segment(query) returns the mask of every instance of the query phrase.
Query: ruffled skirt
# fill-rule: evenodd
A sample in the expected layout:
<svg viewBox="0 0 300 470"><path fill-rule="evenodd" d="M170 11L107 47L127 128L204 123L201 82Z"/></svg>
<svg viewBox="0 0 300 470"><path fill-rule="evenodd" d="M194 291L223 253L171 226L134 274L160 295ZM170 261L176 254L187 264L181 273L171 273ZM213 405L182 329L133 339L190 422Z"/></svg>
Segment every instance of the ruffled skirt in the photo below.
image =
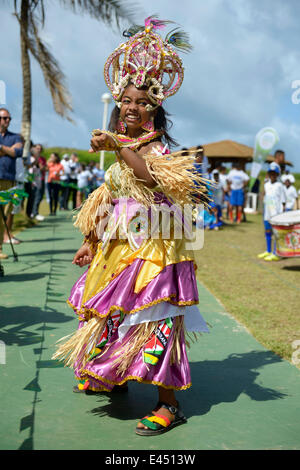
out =
<svg viewBox="0 0 300 470"><path fill-rule="evenodd" d="M191 386L190 370L186 349L186 332L208 332L208 328L198 309L198 295L194 262L186 256L172 259L172 249L160 246L160 260L155 255L159 250L153 248L153 241L146 242L146 247L133 253L125 241L115 240L110 246L109 252L105 255L99 249L91 265L80 277L72 288L68 303L79 316L79 330L92 320L102 322L103 328L92 349L83 355L79 355L74 365L75 375L82 385L92 390L102 390L111 391L113 387L131 380L158 385L168 389L183 390Z"/></svg>

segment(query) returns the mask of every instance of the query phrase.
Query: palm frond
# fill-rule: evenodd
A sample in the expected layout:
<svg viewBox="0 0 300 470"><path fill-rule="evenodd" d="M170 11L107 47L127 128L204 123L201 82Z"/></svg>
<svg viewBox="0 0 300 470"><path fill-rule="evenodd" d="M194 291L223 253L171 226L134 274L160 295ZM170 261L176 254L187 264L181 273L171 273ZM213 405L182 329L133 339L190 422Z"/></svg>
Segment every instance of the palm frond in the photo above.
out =
<svg viewBox="0 0 300 470"><path fill-rule="evenodd" d="M64 6L72 9L74 13L81 12L79 13L88 14L93 18L100 20L110 26L115 22L118 28L120 28L120 21L124 20L132 24L134 23L134 18L137 12L138 7L135 5L124 0L60 0L60 3Z"/></svg>
<svg viewBox="0 0 300 470"><path fill-rule="evenodd" d="M43 41L41 39L38 32L38 28L36 24L37 18L36 19L33 10L29 11L28 24L28 30L25 30L24 26L21 21L19 16L16 11L15 15L20 23L24 40L30 52L40 65L46 85L49 88L52 98L53 105L56 112L61 116L73 122L68 113L68 111L72 111L71 100L65 84L65 77L60 68L58 63Z"/></svg>
<svg viewBox="0 0 300 470"><path fill-rule="evenodd" d="M68 114L68 111L72 111L71 99L65 84L65 77L56 59L39 36L39 32L33 17L31 17L30 25L30 29L33 35L35 42L35 47L30 49L32 53L37 60L42 70L45 82L50 91L55 111L61 116L72 122L72 120Z"/></svg>

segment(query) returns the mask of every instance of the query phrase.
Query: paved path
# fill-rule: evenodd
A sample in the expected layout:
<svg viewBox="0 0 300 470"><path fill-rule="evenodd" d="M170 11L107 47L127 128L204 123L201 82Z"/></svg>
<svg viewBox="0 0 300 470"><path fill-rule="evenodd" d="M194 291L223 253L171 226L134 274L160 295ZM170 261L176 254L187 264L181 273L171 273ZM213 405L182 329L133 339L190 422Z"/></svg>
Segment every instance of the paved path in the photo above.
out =
<svg viewBox="0 0 300 470"><path fill-rule="evenodd" d="M0 434L0 449L89 449L131 450L146 449L154 450L265 449L300 449L300 370L262 347L245 329L226 313L220 304L203 286L199 284L202 314L211 326L211 333L203 335L198 342L193 344L189 353L193 383L192 388L185 392L178 392L177 396L189 422L161 436L148 438L136 436L134 430L137 420L146 414L156 402L156 387L131 382L127 396L115 396L107 394L86 396L72 393L74 382L72 371L51 360L56 340L76 330L77 322L72 311L64 302L81 270L71 264L72 257L82 239L72 226L71 218L61 213L55 218L48 218L36 227L23 231L20 237L24 242L17 249L19 261L14 263L12 257L3 263L6 276L0 280L0 339L5 343L6 363L0 365L0 397L1 401ZM0 358L3 362L3 343ZM4 251L11 253L8 245Z"/></svg>

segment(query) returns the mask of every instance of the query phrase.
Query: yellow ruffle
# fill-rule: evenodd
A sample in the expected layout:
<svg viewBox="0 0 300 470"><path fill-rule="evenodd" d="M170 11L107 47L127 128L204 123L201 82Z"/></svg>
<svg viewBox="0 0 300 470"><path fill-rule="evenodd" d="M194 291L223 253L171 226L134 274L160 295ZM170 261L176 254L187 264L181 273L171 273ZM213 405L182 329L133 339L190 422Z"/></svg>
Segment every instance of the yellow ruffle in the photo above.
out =
<svg viewBox="0 0 300 470"><path fill-rule="evenodd" d="M102 252L100 244L88 271L83 298L83 304L98 292L102 290L129 265L137 258L143 259L145 261L137 277L134 289L134 293L138 293L163 270L165 266L178 263L184 261L189 261L193 260L193 253L185 250L185 244L184 240L172 240L152 239L146 240L138 250L134 251L131 249L127 240L121 240L117 239L112 241L105 255Z"/></svg>

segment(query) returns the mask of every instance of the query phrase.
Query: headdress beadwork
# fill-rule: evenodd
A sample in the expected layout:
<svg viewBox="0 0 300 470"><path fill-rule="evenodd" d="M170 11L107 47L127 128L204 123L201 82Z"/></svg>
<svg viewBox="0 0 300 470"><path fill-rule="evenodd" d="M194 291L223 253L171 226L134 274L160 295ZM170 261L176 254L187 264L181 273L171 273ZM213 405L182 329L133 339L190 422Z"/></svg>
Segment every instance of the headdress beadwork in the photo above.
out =
<svg viewBox="0 0 300 470"><path fill-rule="evenodd" d="M124 36L131 37L128 41L120 45L108 58L104 67L104 76L106 83L112 94L114 100L119 108L123 92L130 81L138 88L145 86L148 88L148 97L153 105L148 104L148 110L152 110L161 105L164 100L178 91L182 83L184 76L184 71L181 60L172 47L175 47L185 52L191 50L187 34L177 28L173 29L164 40L154 30L160 29L166 26L170 21L159 20L152 16L145 19L145 26L135 26L124 32Z"/></svg>

